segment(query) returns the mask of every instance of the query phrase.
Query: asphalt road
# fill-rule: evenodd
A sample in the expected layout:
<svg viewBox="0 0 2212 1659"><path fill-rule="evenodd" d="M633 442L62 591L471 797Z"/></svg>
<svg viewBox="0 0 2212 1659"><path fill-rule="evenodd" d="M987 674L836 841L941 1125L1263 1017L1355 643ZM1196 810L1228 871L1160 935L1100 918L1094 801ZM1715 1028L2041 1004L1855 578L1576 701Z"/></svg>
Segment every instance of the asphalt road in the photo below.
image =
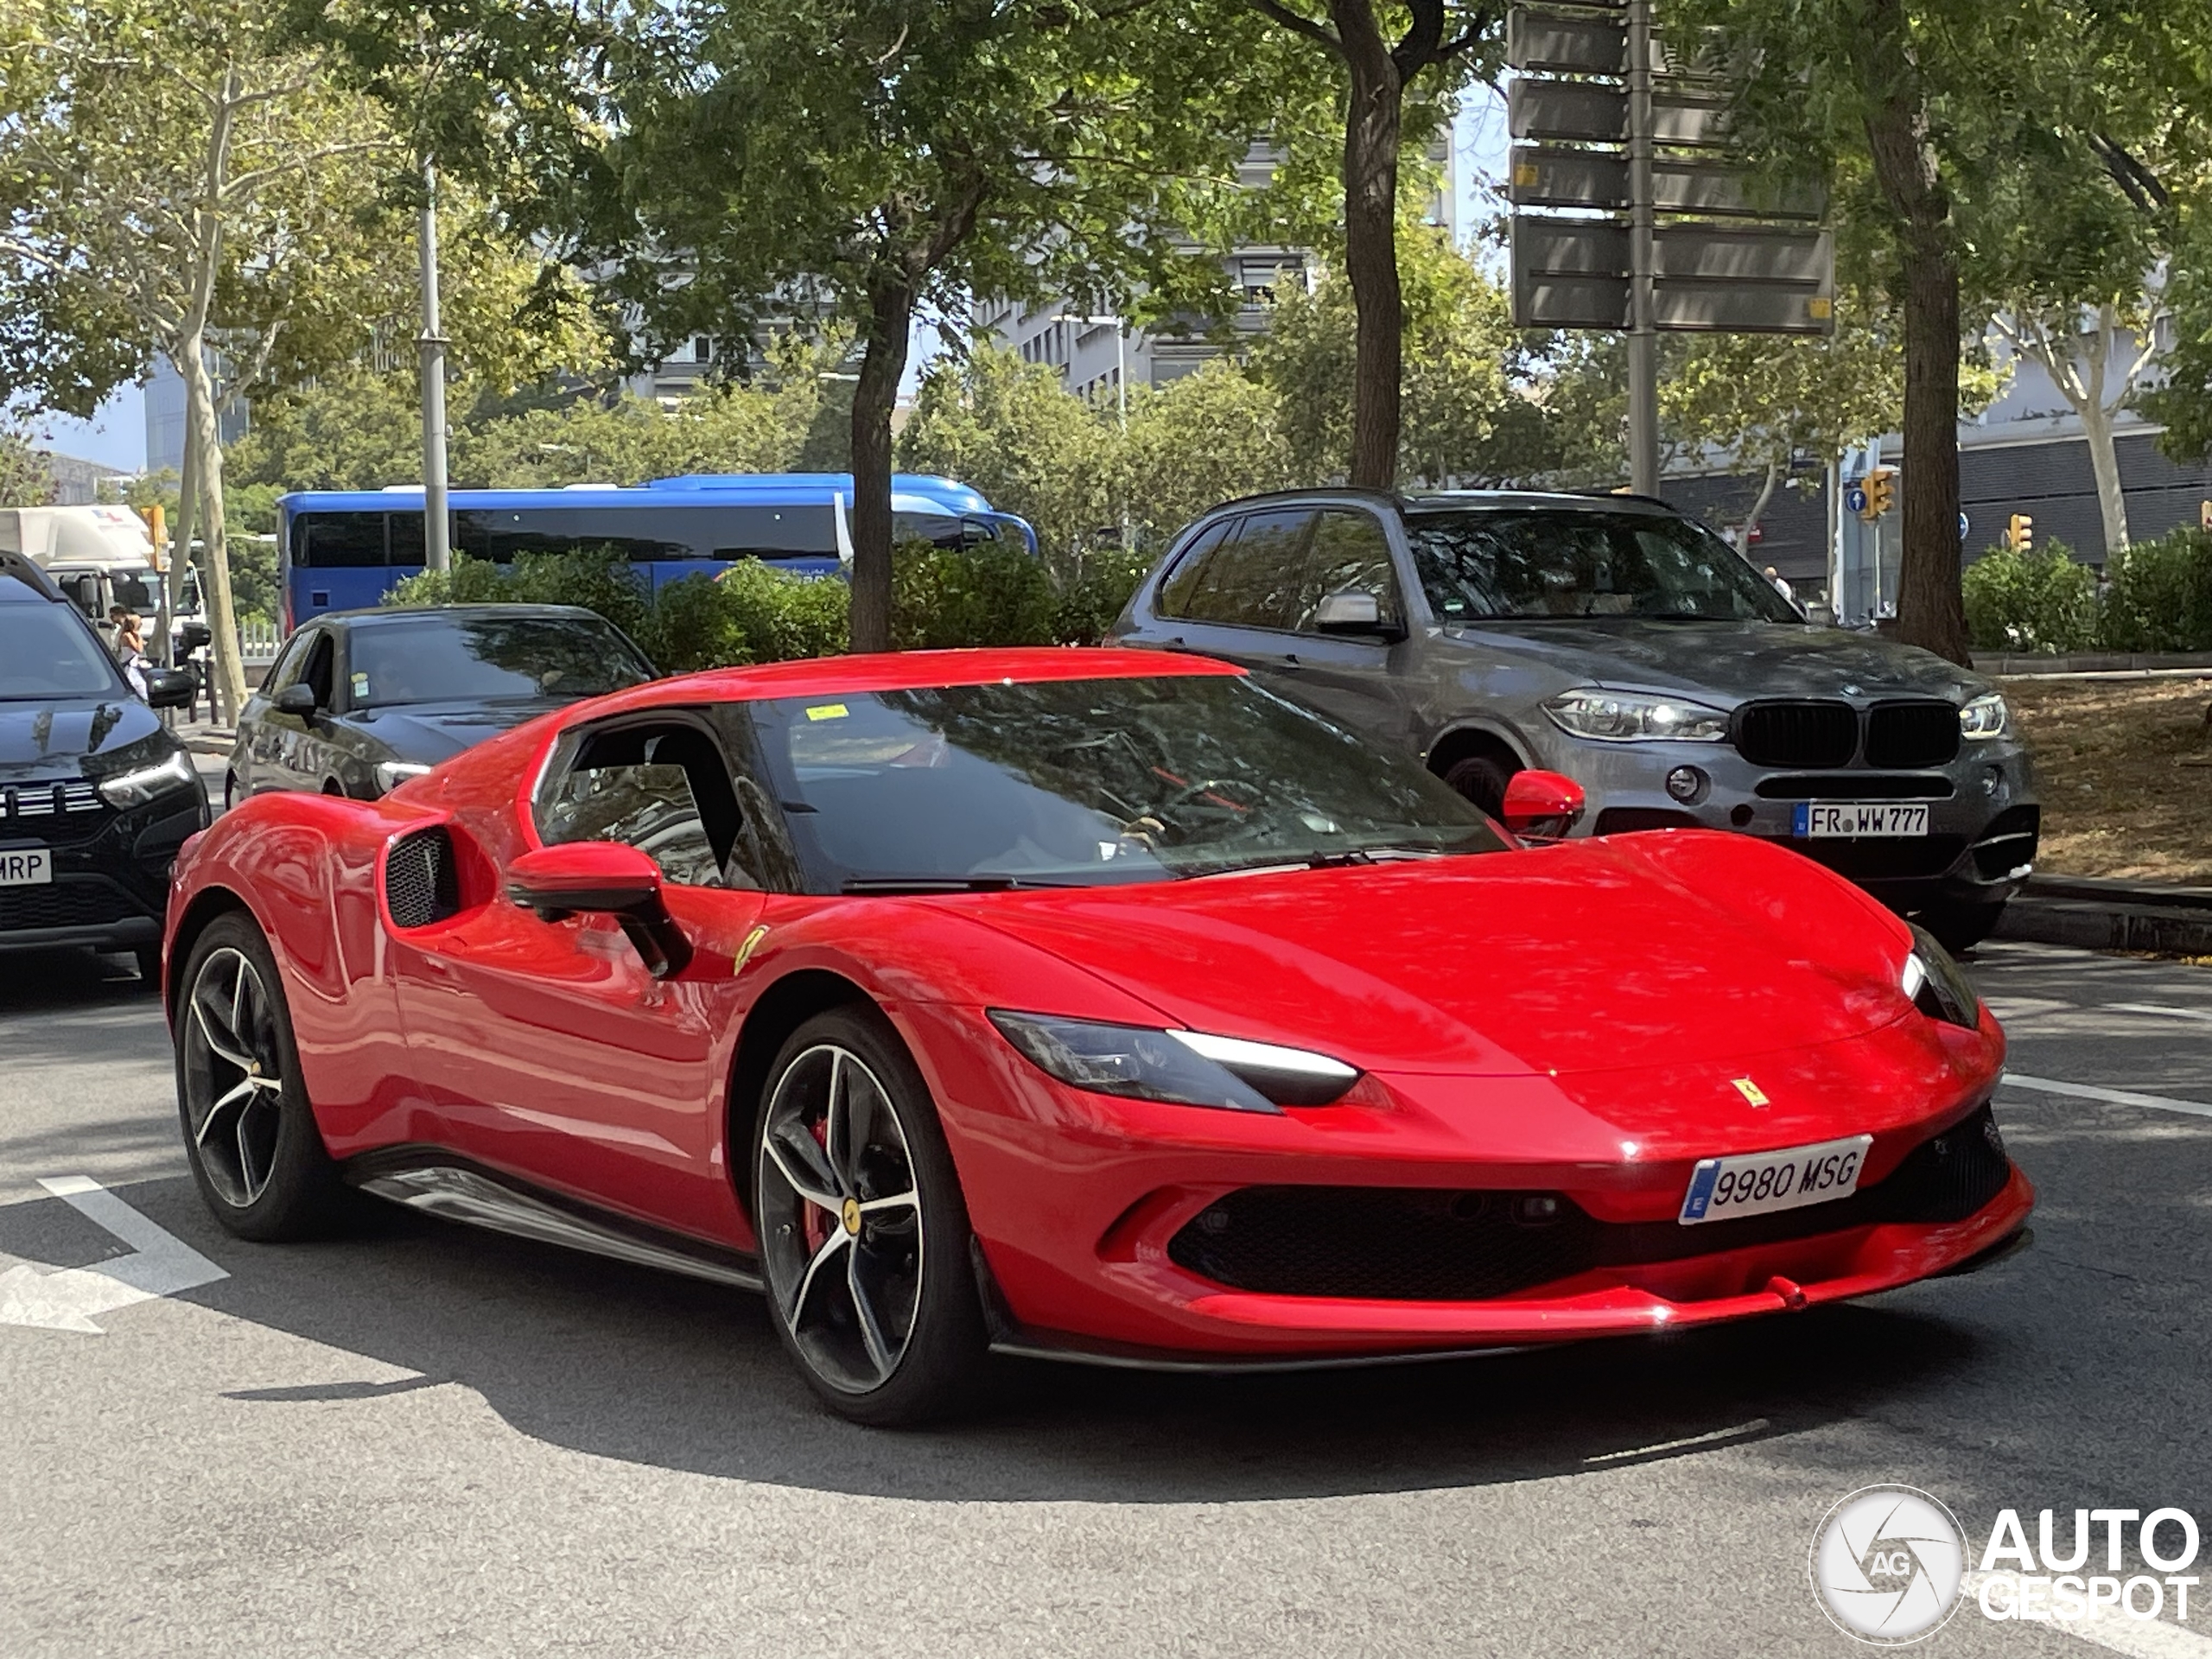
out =
<svg viewBox="0 0 2212 1659"><path fill-rule="evenodd" d="M161 1018L124 963L55 955L0 959L0 1266L86 1267L130 1249L37 1182L90 1176L228 1276L98 1316L104 1334L0 1325L0 1655L1838 1655L1857 1650L1813 1605L1807 1546L1828 1505L1862 1484L1904 1481L1947 1501L1978 1550L1997 1511L2172 1504L2212 1520L2212 1341L2202 1313L2211 1271L2212 1116L2007 1084L1998 1103L2006 1138L2042 1191L2036 1249L1981 1274L1722 1332L1383 1371L1230 1381L1031 1368L976 1421L922 1433L866 1433L822 1415L784 1364L759 1305L739 1294L391 1211L356 1236L305 1247L241 1244L212 1224L184 1173ZM2011 1027L2017 1075L2212 1108L2212 969L2005 944L1984 950L1974 971ZM2091 1656L2101 1649L2057 1626L1988 1624L1970 1604L1920 1653ZM2094 1627L2134 1652L2212 1656L2212 1615L2192 1603L2192 1628Z"/></svg>

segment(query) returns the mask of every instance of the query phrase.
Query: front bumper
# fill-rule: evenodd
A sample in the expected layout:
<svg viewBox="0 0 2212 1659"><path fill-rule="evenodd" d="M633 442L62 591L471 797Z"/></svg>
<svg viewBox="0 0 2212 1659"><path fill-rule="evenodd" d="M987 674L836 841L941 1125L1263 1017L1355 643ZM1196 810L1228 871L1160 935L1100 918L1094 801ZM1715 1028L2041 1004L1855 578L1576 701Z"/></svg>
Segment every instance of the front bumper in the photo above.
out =
<svg viewBox="0 0 2212 1659"><path fill-rule="evenodd" d="M0 888L0 951L80 945L104 950L124 950L161 942L170 869L184 841L208 823L207 804L196 783L129 810L58 816L48 823L0 824L0 850L41 848L52 854L53 880L48 884Z"/></svg>
<svg viewBox="0 0 2212 1659"><path fill-rule="evenodd" d="M1935 902L1976 906L2001 904L2020 888L2033 866L2039 832L2039 804L2028 753L2010 738L1965 745L1956 760L1942 766L1893 772L1857 766L1818 772L1757 766L1726 742L1605 743L1572 738L1546 721L1526 735L1535 765L1567 774L1583 785L1587 806L1577 834L1602 835L1670 827L1698 827L1752 835L1812 857L1897 909L1911 910ZM1808 801L1899 800L1929 805L1929 834L1911 839L1812 840L1792 834L1796 807ZM1668 793L1665 779L1676 767L1694 767L1704 782L1688 803Z"/></svg>
<svg viewBox="0 0 2212 1659"><path fill-rule="evenodd" d="M1932 1142L1977 1118L1994 1083L1999 1045L1993 1025L1932 1068L1921 1039L1894 1027L1864 1041L1833 1072L1835 1096L1869 1103L1847 1122L1830 1109L1653 1135L1643 1146L1624 1141L1593 1096L1609 1089L1621 1100L1671 1089L1679 1077L1578 1080L1370 1076L1340 1105L1262 1116L1105 1098L1053 1084L1015 1055L963 1038L958 1011L911 1007L897 1011L938 1098L965 1189L994 1333L1001 1349L1125 1363L1215 1365L1333 1363L1682 1328L1858 1297L1967 1267L2022 1230L2035 1200L2027 1179L2004 1160L1967 1209L1903 1221L1879 1204L1808 1206L1776 1229L1735 1222L1684 1244L1666 1242L1697 1156L1814 1143L1859 1128L1873 1135L1860 1196L1879 1189ZM1659 1248L1611 1249L1499 1293L1477 1295L1289 1294L1224 1282L1191 1266L1190 1230L1226 1199L1257 1188L1426 1190L1438 1196L1560 1194L1609 1237L1658 1240Z"/></svg>

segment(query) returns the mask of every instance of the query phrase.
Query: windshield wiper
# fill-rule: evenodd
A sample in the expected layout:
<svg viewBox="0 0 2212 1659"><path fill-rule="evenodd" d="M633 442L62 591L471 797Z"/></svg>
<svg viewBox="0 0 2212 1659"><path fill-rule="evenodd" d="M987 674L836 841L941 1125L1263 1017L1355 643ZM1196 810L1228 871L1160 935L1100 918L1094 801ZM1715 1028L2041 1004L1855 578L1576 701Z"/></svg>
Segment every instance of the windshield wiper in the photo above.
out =
<svg viewBox="0 0 2212 1659"><path fill-rule="evenodd" d="M1413 845L1383 843L1375 846L1272 857L1218 866L1189 872L1189 880L1225 874L1248 874L1282 870L1357 868L1394 861L1422 861L1452 855L1447 849L1427 844Z"/></svg>
<svg viewBox="0 0 2212 1659"><path fill-rule="evenodd" d="M994 892L1022 889L1065 888L1086 884L999 874L962 875L935 875L926 874L848 878L841 886L841 893L852 895L875 894Z"/></svg>

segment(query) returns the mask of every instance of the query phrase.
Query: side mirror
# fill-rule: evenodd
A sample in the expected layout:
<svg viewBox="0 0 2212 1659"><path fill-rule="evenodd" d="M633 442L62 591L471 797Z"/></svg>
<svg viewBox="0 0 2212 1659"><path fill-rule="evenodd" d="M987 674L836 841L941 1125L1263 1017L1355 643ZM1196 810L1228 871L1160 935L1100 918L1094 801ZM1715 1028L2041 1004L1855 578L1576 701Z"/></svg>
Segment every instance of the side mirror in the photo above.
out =
<svg viewBox="0 0 2212 1659"><path fill-rule="evenodd" d="M149 668L143 671L147 687L146 699L149 706L157 709L190 709L196 700L197 683L189 672L178 669Z"/></svg>
<svg viewBox="0 0 2212 1659"><path fill-rule="evenodd" d="M602 913L615 916L652 978L662 980L682 970L693 956L690 943L668 912L662 896L662 872L652 858L639 849L620 842L578 842L543 848L518 856L508 867L507 893L511 899L550 924L578 913Z"/></svg>
<svg viewBox="0 0 2212 1659"><path fill-rule="evenodd" d="M1586 797L1580 785L1564 775L1543 770L1526 770L1515 773L1508 782L1501 810L1507 828L1522 839L1544 841L1562 839L1580 820L1585 812Z"/></svg>
<svg viewBox="0 0 2212 1659"><path fill-rule="evenodd" d="M274 712L302 717L311 716L317 711L318 702L312 688L303 683L296 683L277 692L272 700Z"/></svg>
<svg viewBox="0 0 2212 1659"><path fill-rule="evenodd" d="M1314 626L1318 633L1379 636L1395 639L1403 637L1403 631L1382 620L1379 600L1373 592L1363 589L1346 589L1325 595L1316 607Z"/></svg>

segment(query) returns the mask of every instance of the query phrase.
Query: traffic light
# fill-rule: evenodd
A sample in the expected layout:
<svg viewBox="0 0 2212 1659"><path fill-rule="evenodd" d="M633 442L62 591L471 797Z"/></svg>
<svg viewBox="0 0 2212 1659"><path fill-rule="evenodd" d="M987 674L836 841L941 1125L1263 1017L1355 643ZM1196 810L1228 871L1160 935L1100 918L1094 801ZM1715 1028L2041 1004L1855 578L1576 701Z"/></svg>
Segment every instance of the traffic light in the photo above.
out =
<svg viewBox="0 0 2212 1659"><path fill-rule="evenodd" d="M2015 513L2008 518L2005 537L2005 546L2014 552L2026 552L2033 550L2033 520L2031 515Z"/></svg>
<svg viewBox="0 0 2212 1659"><path fill-rule="evenodd" d="M1875 467L1869 470L1863 481L1865 501L1859 517L1871 523L1887 513L1894 505L1895 470L1886 467Z"/></svg>

